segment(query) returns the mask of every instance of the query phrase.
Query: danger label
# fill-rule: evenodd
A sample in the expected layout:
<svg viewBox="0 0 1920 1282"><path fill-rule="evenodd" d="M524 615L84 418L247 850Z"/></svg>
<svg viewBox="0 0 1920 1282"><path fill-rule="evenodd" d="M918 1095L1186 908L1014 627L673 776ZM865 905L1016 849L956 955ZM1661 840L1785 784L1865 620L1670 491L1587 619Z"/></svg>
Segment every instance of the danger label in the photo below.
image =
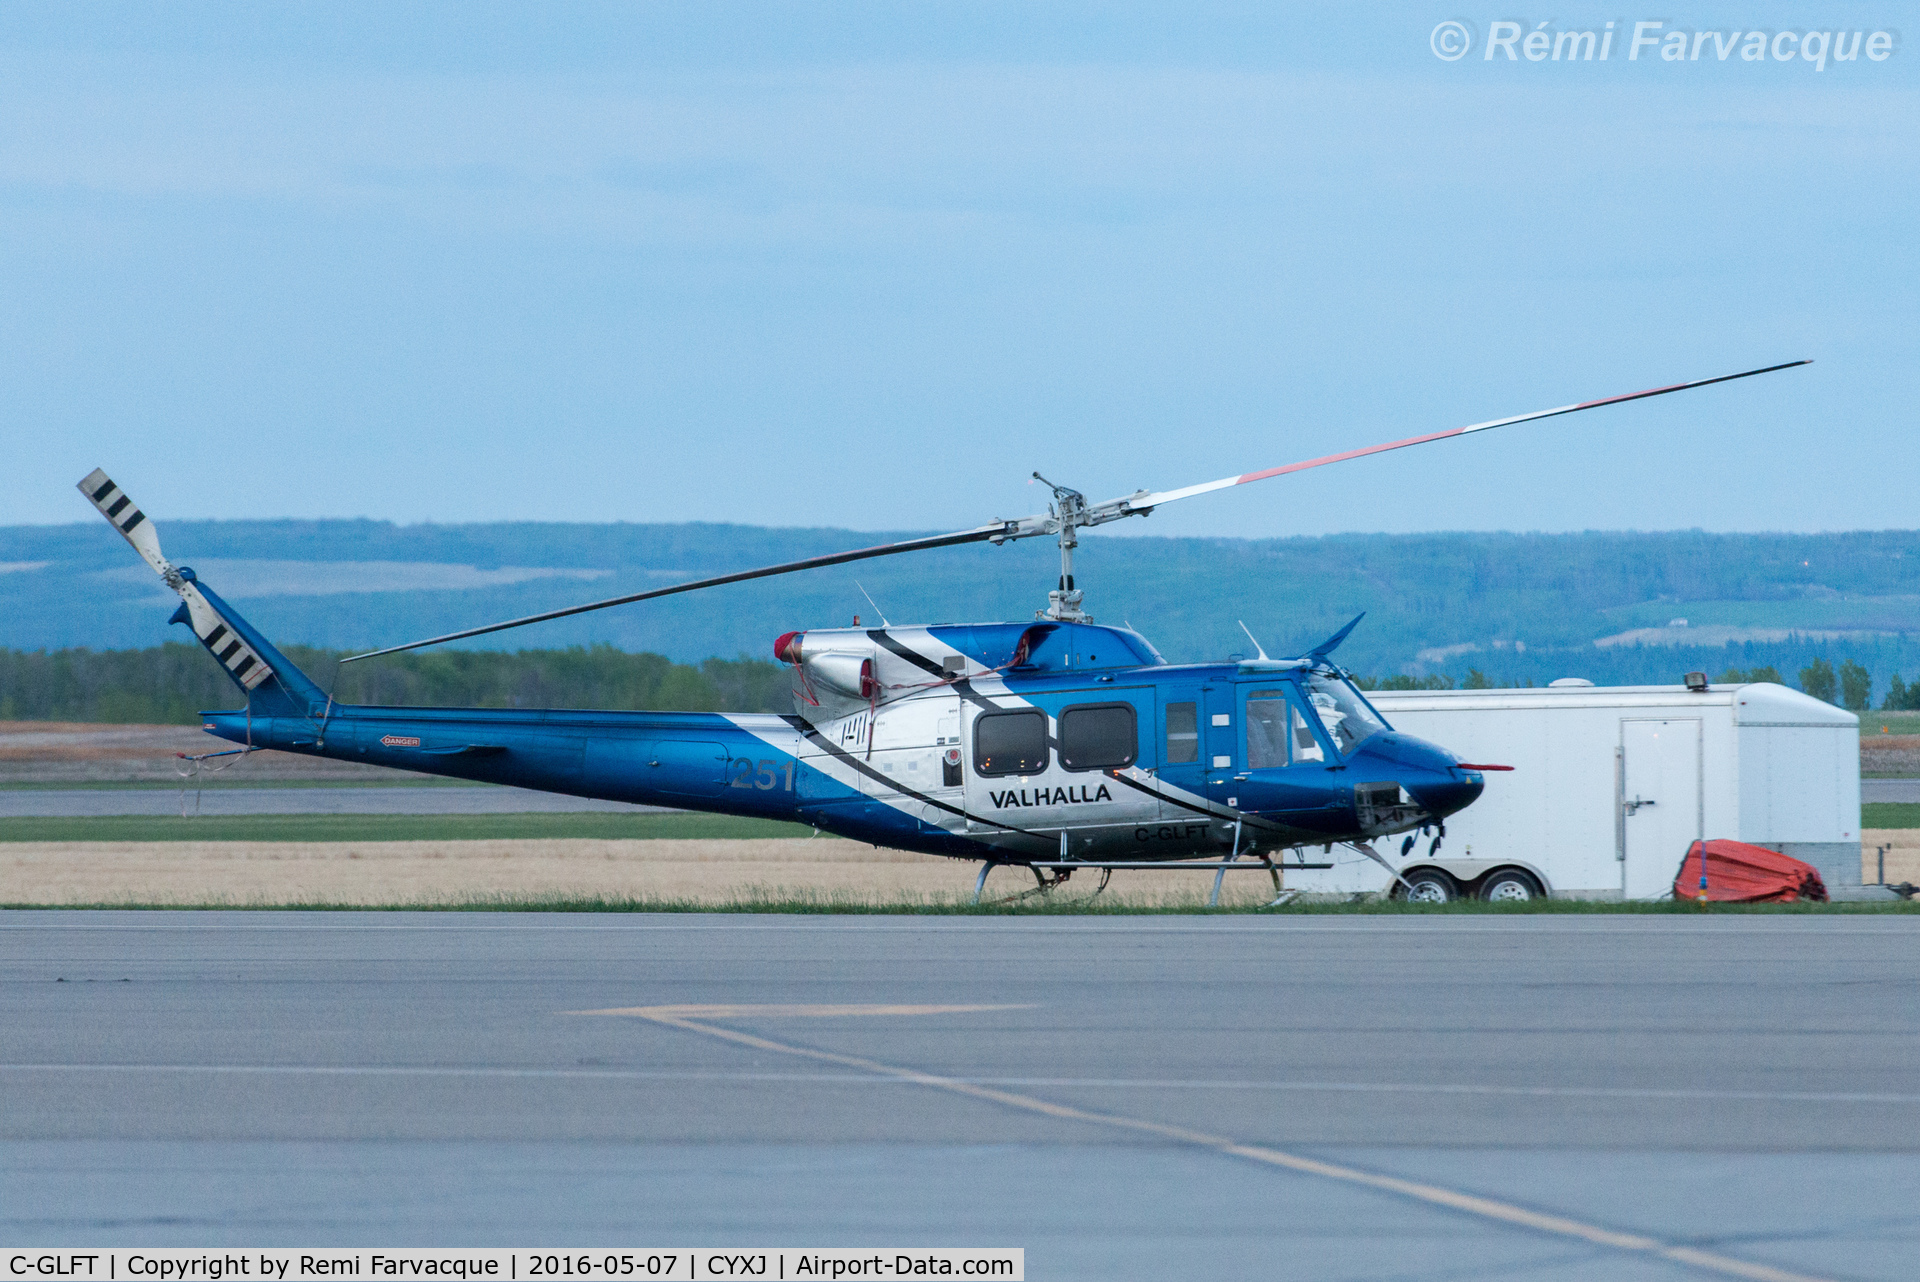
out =
<svg viewBox="0 0 1920 1282"><path fill-rule="evenodd" d="M380 741L383 746L394 747L418 747L422 744L418 737L395 735L384 735Z"/></svg>

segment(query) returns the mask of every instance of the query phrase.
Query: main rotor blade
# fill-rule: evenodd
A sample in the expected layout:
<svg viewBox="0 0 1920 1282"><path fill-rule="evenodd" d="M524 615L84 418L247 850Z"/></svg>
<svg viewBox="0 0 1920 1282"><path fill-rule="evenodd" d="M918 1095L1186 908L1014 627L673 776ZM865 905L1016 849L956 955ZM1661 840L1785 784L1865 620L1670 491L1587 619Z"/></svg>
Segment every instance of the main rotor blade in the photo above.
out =
<svg viewBox="0 0 1920 1282"><path fill-rule="evenodd" d="M1100 507L1123 504L1134 512L1205 493L1361 457L1486 430L1641 399L1811 364L1812 360L1799 360L1772 366L1548 409L1469 425L1275 467L1172 490L1122 498Z"/></svg>
<svg viewBox="0 0 1920 1282"><path fill-rule="evenodd" d="M711 587L901 553L931 549L1010 536L1010 522L997 522L970 530L897 542L723 575L538 614L351 656L341 662L349 662L416 649L629 603Z"/></svg>
<svg viewBox="0 0 1920 1282"><path fill-rule="evenodd" d="M881 545L698 580L525 617L351 656L342 662L351 662L478 636L601 609L711 587L884 556L983 541L1005 542L1058 532L1065 513L996 522L965 531ZM1086 509L1072 523L1092 526L1131 515L1145 515L1161 504L1271 477L1483 430L1724 382L1812 363L1801 360L1743 372L1641 391L1484 422L1157 493L1141 492Z"/></svg>

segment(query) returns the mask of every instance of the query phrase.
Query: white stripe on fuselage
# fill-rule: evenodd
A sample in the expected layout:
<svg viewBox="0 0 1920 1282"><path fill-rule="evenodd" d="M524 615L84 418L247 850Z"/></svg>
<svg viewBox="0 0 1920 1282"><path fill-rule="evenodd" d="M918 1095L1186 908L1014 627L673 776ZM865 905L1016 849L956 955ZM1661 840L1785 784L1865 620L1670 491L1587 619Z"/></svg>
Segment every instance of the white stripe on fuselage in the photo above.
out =
<svg viewBox="0 0 1920 1282"><path fill-rule="evenodd" d="M958 789L942 784L938 758L945 749L972 742L970 734L941 743L939 720L953 715L955 701L974 704L974 713L959 709L962 725L983 710L1038 708L1035 703L1010 688L1002 675L970 659L965 691L860 634L846 630L833 639L843 646L864 639L874 646L876 676L891 697L813 727L819 738L844 756L823 749L783 718L765 714L728 716L731 723L859 796L883 804L911 822L928 822L976 842L1015 849L1030 857L1040 852L1035 843L1055 840L1042 833L1110 828L1115 820L1090 825L1054 805L1027 810L977 809L984 802L966 786L974 779L971 760L962 761L963 783ZM1161 823L1163 802L1191 811L1194 820L1245 824L1249 840L1272 824L1159 779L1153 773L1134 767L1118 773L1140 786L1134 793L1154 814L1120 821ZM924 628L884 629L890 641L923 657L933 668L956 651ZM1127 785L1116 780L1109 785L1117 800ZM1100 776L1076 775L1075 784Z"/></svg>

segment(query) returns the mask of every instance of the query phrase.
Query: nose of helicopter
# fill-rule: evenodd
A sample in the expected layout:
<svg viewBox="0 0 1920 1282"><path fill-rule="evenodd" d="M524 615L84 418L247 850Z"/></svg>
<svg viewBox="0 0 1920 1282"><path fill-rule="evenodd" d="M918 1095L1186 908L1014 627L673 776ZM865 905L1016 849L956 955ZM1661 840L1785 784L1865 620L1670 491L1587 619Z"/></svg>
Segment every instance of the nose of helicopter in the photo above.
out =
<svg viewBox="0 0 1920 1282"><path fill-rule="evenodd" d="M1422 807L1437 816L1443 818L1465 808L1478 798L1484 790L1484 778L1479 772L1466 770L1450 765L1443 775L1430 781L1410 784L1406 789Z"/></svg>
<svg viewBox="0 0 1920 1282"><path fill-rule="evenodd" d="M1458 757L1438 745L1404 734L1393 732L1375 736L1361 745L1362 753L1378 758L1387 776L1396 779L1415 802L1437 818L1444 818L1468 806L1480 796L1485 786L1483 773L1462 766Z"/></svg>

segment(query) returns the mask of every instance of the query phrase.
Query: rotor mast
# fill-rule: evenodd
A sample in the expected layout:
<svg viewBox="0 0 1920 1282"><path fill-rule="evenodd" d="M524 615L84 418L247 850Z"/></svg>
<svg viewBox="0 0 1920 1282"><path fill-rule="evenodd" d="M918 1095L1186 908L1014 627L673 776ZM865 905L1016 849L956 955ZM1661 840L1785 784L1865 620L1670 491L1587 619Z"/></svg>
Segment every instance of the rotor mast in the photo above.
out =
<svg viewBox="0 0 1920 1282"><path fill-rule="evenodd" d="M1084 594L1076 586L1073 571L1073 551L1077 544L1077 528L1085 522L1087 505L1083 493L1052 483L1035 471L1034 478L1049 486L1055 496L1050 512L1057 527L1061 564L1058 586L1048 593L1049 605L1044 611L1037 611L1036 616L1058 621L1091 622L1092 618L1080 608Z"/></svg>
<svg viewBox="0 0 1920 1282"><path fill-rule="evenodd" d="M1052 482L1036 471L1031 475L1054 491L1048 517L1007 524L1018 527L1008 538L1021 538L1041 534L1056 534L1060 548L1061 567L1057 587L1048 593L1049 606L1035 617L1068 622L1093 622L1092 616L1081 608L1085 593L1075 583L1073 560L1078 528L1098 525L1132 516L1147 516L1153 511L1149 492L1140 489L1130 496L1090 505L1081 492Z"/></svg>
<svg viewBox="0 0 1920 1282"><path fill-rule="evenodd" d="M1081 608L1085 595L1075 582L1073 561L1078 529L1134 516L1148 516L1153 509L1150 492L1141 490L1122 498L1091 505L1081 492L1052 482L1035 470L1033 478L1048 486L1054 494L1047 516L1005 521L1005 532L988 538L994 544L1041 535L1056 535L1060 552L1060 573L1056 587L1048 592L1048 608L1036 612L1036 618L1067 622L1093 622L1093 617Z"/></svg>

